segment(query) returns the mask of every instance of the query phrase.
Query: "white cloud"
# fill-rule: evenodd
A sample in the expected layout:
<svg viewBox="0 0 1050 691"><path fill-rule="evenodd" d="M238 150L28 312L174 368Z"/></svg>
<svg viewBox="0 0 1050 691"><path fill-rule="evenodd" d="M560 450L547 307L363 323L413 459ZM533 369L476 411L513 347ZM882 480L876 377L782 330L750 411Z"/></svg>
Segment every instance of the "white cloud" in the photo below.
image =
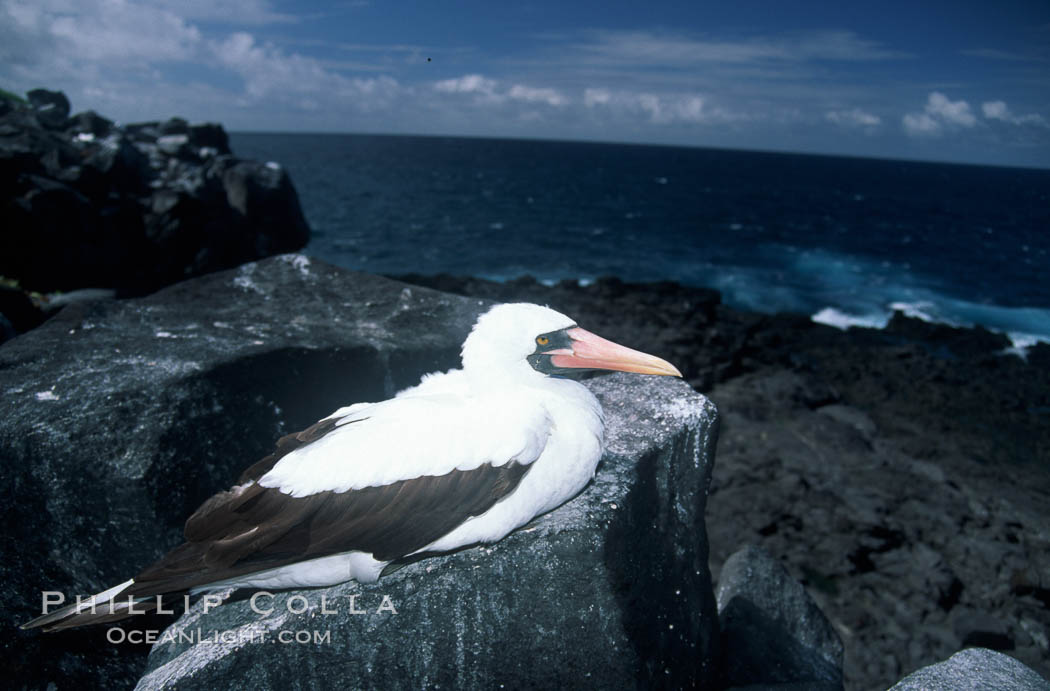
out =
<svg viewBox="0 0 1050 691"><path fill-rule="evenodd" d="M611 99L611 94L607 89L597 88L586 88L584 91L584 103L586 107L591 108L600 105L607 104Z"/></svg>
<svg viewBox="0 0 1050 691"><path fill-rule="evenodd" d="M904 59L912 57L911 55L883 47L880 43L861 37L850 31L839 30L815 32L795 39L787 39L786 43L790 54L796 59L851 61L874 61Z"/></svg>
<svg viewBox="0 0 1050 691"><path fill-rule="evenodd" d="M939 133L942 125L927 113L911 113L903 116L902 122L907 132L912 135L931 135Z"/></svg>
<svg viewBox="0 0 1050 691"><path fill-rule="evenodd" d="M724 123L754 119L739 113L733 113L721 107L711 107L702 95L690 93L656 93L625 90L612 91L604 88L591 87L584 90L583 104L596 115L606 115L623 120L636 120L639 116L656 125Z"/></svg>
<svg viewBox="0 0 1050 691"><path fill-rule="evenodd" d="M677 122L702 123L710 119L704 109L704 101L701 97L693 95L687 95L671 97L658 97L645 94L640 97L643 109L650 113L652 123L663 124Z"/></svg>
<svg viewBox="0 0 1050 691"><path fill-rule="evenodd" d="M549 88L537 88L516 84L510 88L508 94L509 98L527 102L541 102L556 107L566 105L567 99L555 89Z"/></svg>
<svg viewBox="0 0 1050 691"><path fill-rule="evenodd" d="M606 31L592 32L591 39L580 46L586 60L593 64L672 67L694 65L703 63L732 64L746 64L770 62L843 61L867 61L906 58L907 54L889 50L874 41L861 38L851 31L831 31L804 32L783 36L763 36L733 40L725 40L691 37L678 34L637 31Z"/></svg>
<svg viewBox="0 0 1050 691"><path fill-rule="evenodd" d="M139 61L180 61L194 59L202 42L201 31L170 10L121 0L86 0L77 4L59 1L26 2L8 0L0 5L0 46L0 57L29 66L39 66L62 73L101 63L111 67L128 67Z"/></svg>
<svg viewBox="0 0 1050 691"><path fill-rule="evenodd" d="M185 19L243 26L248 25L262 25L278 23L289 23L297 21L294 16L277 12L267 0L224 0L218 3L214 0L154 0L154 4L160 9L166 10Z"/></svg>
<svg viewBox="0 0 1050 691"><path fill-rule="evenodd" d="M499 81L478 74L470 74L457 78L439 81L433 84L434 91L455 94L473 94L480 97L478 103L501 104L509 100L530 103L541 103L554 107L565 106L570 101L560 92L550 87L533 87L520 84L513 84L509 88L503 87Z"/></svg>
<svg viewBox="0 0 1050 691"><path fill-rule="evenodd" d="M895 126L882 112L899 92L878 75L861 81L846 62L893 60L912 57L849 30L705 34L683 30L581 31L542 37L543 45L508 46L496 59L479 44L447 45L437 38L435 44L365 42L351 30L341 35L347 43L315 33L321 15L275 0L0 0L0 83L16 92L39 86L66 90L76 109L92 108L123 122L182 115L191 119L217 119L232 129L404 132L625 139L634 141L776 147L783 142L861 140L845 130L873 135ZM1017 114L1002 101L953 101L939 91L901 111L903 129L913 135L935 135L981 128L988 140L1026 139L1044 147L1048 122L1007 92L989 92L1011 98Z"/></svg>
<svg viewBox="0 0 1050 691"><path fill-rule="evenodd" d="M881 118L873 114L866 112L859 108L854 108L849 110L842 110L830 111L825 114L825 119L835 124L848 127L873 128L881 125Z"/></svg>
<svg viewBox="0 0 1050 691"><path fill-rule="evenodd" d="M941 92L933 92L929 95L926 110L931 116L936 116L948 124L970 128L976 124L976 118L973 114L969 104L963 100L952 102Z"/></svg>
<svg viewBox="0 0 1050 691"><path fill-rule="evenodd" d="M991 120L995 120L1014 125L1032 125L1044 127L1050 127L1050 123L1042 116L1038 114L1034 114L1016 115L1012 113L1004 101L990 101L982 104L982 112L985 118Z"/></svg>
<svg viewBox="0 0 1050 691"><path fill-rule="evenodd" d="M929 94L924 110L920 113L910 113L903 116L902 123L907 133L913 136L928 136L939 135L946 129L973 128L977 123L977 119L968 103L964 100L952 101L943 93L934 91Z"/></svg>
<svg viewBox="0 0 1050 691"><path fill-rule="evenodd" d="M486 78L478 74L470 74L458 78L439 81L434 84L434 88L438 91L449 93L476 93L491 96L495 95L496 81L491 79Z"/></svg>
<svg viewBox="0 0 1050 691"><path fill-rule="evenodd" d="M345 79L329 72L316 60L296 54L287 55L273 45L257 43L252 35L244 32L230 34L226 39L212 43L212 49L219 64L240 76L244 82L244 87L249 100L256 100L273 95L319 91L327 88L333 90L345 85Z"/></svg>
<svg viewBox="0 0 1050 691"><path fill-rule="evenodd" d="M995 101L993 102L986 102L982 104L982 110L985 118L1001 120L1009 122L1013 120L1005 101Z"/></svg>
<svg viewBox="0 0 1050 691"><path fill-rule="evenodd" d="M965 100L952 101L941 92L931 92L923 112L906 114L901 120L907 134L914 136L937 136L949 130L969 129L978 125L978 118ZM1014 114L1003 100L982 102L981 113L987 121L992 121L1019 126L1033 126L1050 128L1050 122L1040 114L1031 113L1022 115Z"/></svg>
<svg viewBox="0 0 1050 691"><path fill-rule="evenodd" d="M66 90L77 107L92 107L120 120L165 117L173 113L221 115L222 109L267 106L267 112L331 111L366 112L388 107L398 98L409 91L388 75L365 79L348 77L315 58L283 49L243 31L228 33L215 28L214 24L261 24L292 21L291 17L275 12L267 0L233 0L221 4L204 0L135 2L128 0L42 0L38 2L0 0L0 76L7 87L22 90L42 85ZM204 77L186 78L187 70Z"/></svg>

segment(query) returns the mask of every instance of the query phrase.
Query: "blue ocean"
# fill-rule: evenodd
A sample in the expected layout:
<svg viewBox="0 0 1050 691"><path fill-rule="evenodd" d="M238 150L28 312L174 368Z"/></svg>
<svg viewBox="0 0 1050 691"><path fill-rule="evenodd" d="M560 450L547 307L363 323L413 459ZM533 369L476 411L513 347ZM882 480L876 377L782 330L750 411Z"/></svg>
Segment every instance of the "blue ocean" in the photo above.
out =
<svg viewBox="0 0 1050 691"><path fill-rule="evenodd" d="M504 280L527 274L544 281L580 280L611 274L627 281L669 280L718 289L729 306L764 312L792 311L843 328L853 325L883 326L895 310L930 321L960 326L980 325L1009 334L1017 346L1050 339L1050 170L1006 168L693 148L572 142L360 135L239 133L230 138L238 156L280 163L290 171L314 234L306 253L344 267L376 273L446 273Z"/></svg>

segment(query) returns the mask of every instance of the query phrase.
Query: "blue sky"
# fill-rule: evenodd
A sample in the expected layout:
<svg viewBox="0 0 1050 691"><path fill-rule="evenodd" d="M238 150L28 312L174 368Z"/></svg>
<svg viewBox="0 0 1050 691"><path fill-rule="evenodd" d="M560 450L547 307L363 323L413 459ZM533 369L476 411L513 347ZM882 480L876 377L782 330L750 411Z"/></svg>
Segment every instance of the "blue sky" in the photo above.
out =
<svg viewBox="0 0 1050 691"><path fill-rule="evenodd" d="M0 0L0 86L20 92L40 85L65 90L76 110L93 109L127 123L179 114L193 121L218 120L231 130L374 132L622 141L1050 167L1050 2L1021 0L933 2L830 3L744 0L714 2L389 2L362 0L329 3L256 0L36 0Z"/></svg>

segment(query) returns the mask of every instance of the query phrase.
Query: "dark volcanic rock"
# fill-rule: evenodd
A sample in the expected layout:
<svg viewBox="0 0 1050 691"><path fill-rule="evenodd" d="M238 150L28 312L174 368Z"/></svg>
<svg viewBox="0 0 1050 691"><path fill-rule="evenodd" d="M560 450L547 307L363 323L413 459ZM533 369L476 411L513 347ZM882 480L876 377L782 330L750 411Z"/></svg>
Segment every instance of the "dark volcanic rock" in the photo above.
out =
<svg viewBox="0 0 1050 691"><path fill-rule="evenodd" d="M955 654L945 661L925 667L909 675L892 687L889 691L928 691L932 690L973 691L1009 690L1014 691L1050 691L1050 682L1022 663L1006 655L982 648L970 648Z"/></svg>
<svg viewBox="0 0 1050 691"><path fill-rule="evenodd" d="M419 561L371 585L351 584L263 597L261 609L274 609L261 617L248 599L233 600L206 613L200 602L165 633L169 640L154 646L148 671L137 689L206 689L236 686L287 688L304 684L317 689L344 685L380 688L543 688L706 687L713 679L713 620L702 525L705 488L711 467L715 413L713 407L681 382L617 375L588 381L606 410L608 450L593 484L579 497L495 545ZM280 640L304 631L330 636L323 642L288 646ZM245 644L244 632L259 632L253 643ZM386 597L397 613L381 609ZM365 613L351 614L352 603Z"/></svg>
<svg viewBox="0 0 1050 691"><path fill-rule="evenodd" d="M419 278L463 294L573 305L572 314L587 328L606 322L625 340L672 359L694 386L708 394L720 409L721 433L707 519L713 574L743 544L758 544L778 559L807 590L844 639L844 684L848 691L880 691L915 669L947 658L968 638L1013 648L1010 653L1043 675L1050 675L1046 632L1050 630L1050 527L1046 519L1050 488L1050 344L1030 347L1027 361L1001 351L1005 342L993 333L933 326L898 315L891 330L853 329L842 332L799 315L759 315L732 310L688 287L633 285L618 282L545 286L527 279L497 285L469 278ZM994 617L1002 626L973 625L975 615Z"/></svg>
<svg viewBox="0 0 1050 691"><path fill-rule="evenodd" d="M0 275L17 279L24 288L41 292L66 291L81 288L112 288L123 296L142 295L185 278L231 267L251 260L301 248L309 239L309 230L287 172L280 166L240 160L231 155L225 131L217 124L192 125L178 117L162 123L142 123L121 128L91 111L68 118L69 105L62 93L39 91L31 93L29 106L15 105L0 117L0 228Z"/></svg>
<svg viewBox="0 0 1050 691"><path fill-rule="evenodd" d="M0 312L14 331L6 337L0 335L0 344L16 333L23 333L40 325L46 319L44 314L24 291L0 283Z"/></svg>
<svg viewBox="0 0 1050 691"><path fill-rule="evenodd" d="M711 541L713 572L744 540L762 545L799 578L844 638L846 688L873 690L886 688L905 673L955 652L966 637L979 631L999 631L996 641L1014 641L1019 658L1038 669L1050 613L1033 595L1049 573L1050 533L1045 522L1047 488L1017 465L986 467L954 452L936 462L915 457L902 450L901 440L872 420L870 405L835 404L810 409L796 392L812 389L814 376L771 367L719 385L709 392L722 414L723 428L707 523ZM986 612L1004 625L994 629L976 614ZM938 434L935 415L925 417L932 434Z"/></svg>
<svg viewBox="0 0 1050 691"><path fill-rule="evenodd" d="M943 324L931 323L908 317L899 311L895 313L885 328L888 334L902 337L910 341L922 343L931 349L933 353L950 358L971 357L1003 350L1011 345L1009 339L1003 334L996 334L982 327L970 328L955 328Z"/></svg>
<svg viewBox="0 0 1050 691"><path fill-rule="evenodd" d="M188 132L190 143L194 146L200 149L207 148L214 149L217 154L231 154L228 137L222 126L214 123L205 123L201 124L191 125Z"/></svg>
<svg viewBox="0 0 1050 691"><path fill-rule="evenodd" d="M954 621L954 629L960 641L961 647L979 647L1002 651L1012 650L1016 647L1009 633L1008 627L1001 621L995 617L981 613L973 612L966 612Z"/></svg>
<svg viewBox="0 0 1050 691"><path fill-rule="evenodd" d="M70 104L67 97L61 92L42 89L33 89L26 94L29 103L35 111L36 116L42 125L51 129L59 129L66 126L70 110Z"/></svg>
<svg viewBox="0 0 1050 691"><path fill-rule="evenodd" d="M806 683L829 689L842 689L842 643L830 623L800 584L792 578L784 567L763 550L750 546L733 554L723 566L716 591L724 660L723 669L728 686L746 686L760 684Z"/></svg>
<svg viewBox="0 0 1050 691"><path fill-rule="evenodd" d="M89 134L95 137L99 138L107 136L111 131L114 125L112 121L96 113L95 111L90 110L75 114L70 118L69 127L72 133L77 134Z"/></svg>
<svg viewBox="0 0 1050 691"><path fill-rule="evenodd" d="M145 646L111 646L100 628L53 634L17 631L12 627L39 613L42 589L72 594L98 591L123 580L179 542L183 520L206 497L233 484L242 468L270 451L273 441L353 401L382 399L417 381L422 373L458 365L459 345L486 303L344 271L298 256L282 256L178 284L142 299L71 304L44 325L0 348L0 453L5 529L0 556L8 681L15 686L129 687L145 666ZM199 679L220 679L254 664L253 682L315 674L355 686L373 685L368 651L392 665L386 672L443 682L482 665L493 650L503 655L493 680L584 680L587 672L630 685L647 680L671 686L709 680L717 635L702 519L714 437L714 409L685 385L662 378L595 378L592 385L605 402L610 428L609 453L595 482L584 495L502 544L419 562L364 590L390 594L399 614L333 619L331 646L251 646L223 657L200 658ZM166 665L165 649L178 659L151 678L188 670L207 645L191 652L158 646L153 663ZM219 626L245 613L245 602L229 602L200 619L199 626ZM306 614L287 618L287 627L317 628ZM354 586L332 589L345 613ZM268 626L284 616L291 593L283 593ZM171 622L146 618L133 626L161 630ZM395 662L407 656L421 664L430 660L412 673ZM358 604L375 610L378 604L362 596ZM315 603L319 590L302 593Z"/></svg>

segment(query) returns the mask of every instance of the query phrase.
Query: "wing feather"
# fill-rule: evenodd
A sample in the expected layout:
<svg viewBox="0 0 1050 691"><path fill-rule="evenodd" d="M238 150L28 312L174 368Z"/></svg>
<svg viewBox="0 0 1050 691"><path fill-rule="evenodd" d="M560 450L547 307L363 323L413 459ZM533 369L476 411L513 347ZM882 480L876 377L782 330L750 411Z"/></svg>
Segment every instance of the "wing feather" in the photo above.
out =
<svg viewBox="0 0 1050 691"><path fill-rule="evenodd" d="M186 521L185 542L136 576L127 596L148 595L185 590L305 560L351 551L370 553L378 561L392 561L422 549L473 516L479 516L514 490L542 452L552 427L544 407L523 405L520 401L465 401L442 394L396 398L382 403L345 408L305 430L280 439L275 452L253 466L242 477L242 484L209 499Z"/></svg>
<svg viewBox="0 0 1050 691"><path fill-rule="evenodd" d="M364 551L380 561L392 561L425 547L472 516L481 515L515 488L531 466L514 463L497 466L486 464L469 471L454 470L442 476L425 476L388 485L338 493L330 491L306 497L292 497L274 489L253 485L245 491L256 495L227 513L235 520L198 532L206 538L188 541L136 576L127 596L149 595L197 588L206 584L311 559L349 551ZM213 519L219 512L213 509L210 515Z"/></svg>
<svg viewBox="0 0 1050 691"><path fill-rule="evenodd" d="M320 438L287 450L259 480L258 484L300 497L327 491L341 492L391 484L423 475L443 475L453 470L470 470L485 464L499 465L507 463L530 464L540 456L553 427L553 421L544 405L527 397L495 394L468 398L449 394L403 396L363 407L355 407Z"/></svg>

